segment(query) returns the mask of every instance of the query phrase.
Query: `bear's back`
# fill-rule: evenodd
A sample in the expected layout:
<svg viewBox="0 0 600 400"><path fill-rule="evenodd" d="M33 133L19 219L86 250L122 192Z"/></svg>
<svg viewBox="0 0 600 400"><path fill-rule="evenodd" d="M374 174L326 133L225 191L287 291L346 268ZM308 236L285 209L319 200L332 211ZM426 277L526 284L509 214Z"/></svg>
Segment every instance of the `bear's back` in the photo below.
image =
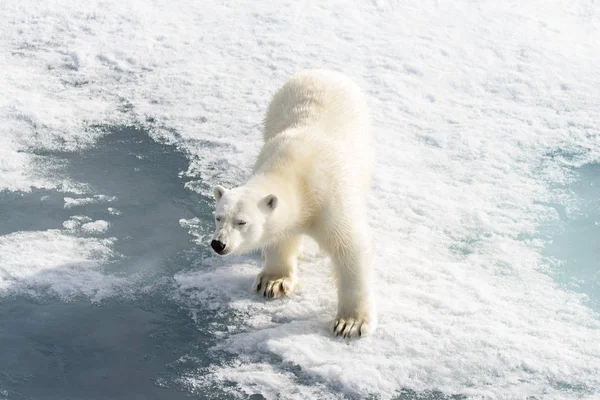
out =
<svg viewBox="0 0 600 400"><path fill-rule="evenodd" d="M274 171L291 177L301 175L304 183L310 192L317 193L331 192L335 195L329 199L334 202L338 196L348 197L347 193L361 193L360 197L367 193L373 168L374 154L369 126L368 109L363 95L356 85L344 75L330 71L316 70L308 70L295 75L275 94L271 102L266 116L264 130L264 143L254 168L254 174Z"/></svg>
<svg viewBox="0 0 600 400"><path fill-rule="evenodd" d="M348 78L342 74L336 72L324 70L305 70L295 75L286 82L275 94L269 105L264 122L264 138L265 142L282 132L290 128L309 127L328 136L338 137L348 139L348 135L368 135L369 121L367 104L359 88Z"/></svg>

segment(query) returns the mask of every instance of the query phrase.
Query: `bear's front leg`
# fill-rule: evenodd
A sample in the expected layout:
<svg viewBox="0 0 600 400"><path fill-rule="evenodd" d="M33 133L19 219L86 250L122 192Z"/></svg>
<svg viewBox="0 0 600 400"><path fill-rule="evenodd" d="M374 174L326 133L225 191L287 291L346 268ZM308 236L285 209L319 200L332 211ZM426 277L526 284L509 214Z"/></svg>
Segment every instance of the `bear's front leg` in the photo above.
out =
<svg viewBox="0 0 600 400"><path fill-rule="evenodd" d="M334 335L346 338L357 338L365 336L373 332L376 325L376 315L370 292L370 283L369 270L371 262L368 240L360 235L355 236L332 252L333 271L337 286L338 298L338 309L336 317L331 324L331 330Z"/></svg>
<svg viewBox="0 0 600 400"><path fill-rule="evenodd" d="M297 260L301 244L301 236L297 236L263 249L263 259L264 265L263 269L256 278L253 285L253 290L261 294L267 298L275 298L282 297L290 293L294 290L297 283L297 276L296 272Z"/></svg>

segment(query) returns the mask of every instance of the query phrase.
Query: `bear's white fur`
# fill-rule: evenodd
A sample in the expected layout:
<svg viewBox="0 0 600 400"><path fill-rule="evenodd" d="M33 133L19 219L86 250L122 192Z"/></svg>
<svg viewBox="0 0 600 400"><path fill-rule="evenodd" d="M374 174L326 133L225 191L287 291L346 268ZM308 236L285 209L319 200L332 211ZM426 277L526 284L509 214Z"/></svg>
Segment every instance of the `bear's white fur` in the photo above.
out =
<svg viewBox="0 0 600 400"><path fill-rule="evenodd" d="M264 268L255 280L254 289L269 298L280 297L293 291L297 283L296 270L302 235L310 235L331 258L338 296L337 316L331 325L332 334L351 338L363 336L373 331L376 321L369 286L369 270L371 262L371 241L366 212L368 191L372 174L373 152L366 101L356 85L342 74L321 70L308 70L293 76L274 96L269 106L264 123L264 143L250 179L242 186L229 190L219 186L213 188L217 203L215 217L217 226L211 245L219 254L242 253L259 248L263 250Z"/></svg>

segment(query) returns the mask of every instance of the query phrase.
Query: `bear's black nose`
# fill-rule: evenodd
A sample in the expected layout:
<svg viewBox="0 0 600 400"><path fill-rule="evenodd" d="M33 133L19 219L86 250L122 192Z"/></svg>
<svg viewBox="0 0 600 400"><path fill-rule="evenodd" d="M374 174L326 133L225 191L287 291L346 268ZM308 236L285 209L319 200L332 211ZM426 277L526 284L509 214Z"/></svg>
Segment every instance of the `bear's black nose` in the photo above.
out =
<svg viewBox="0 0 600 400"><path fill-rule="evenodd" d="M226 246L225 244L221 242L216 240L212 240L211 245L212 249L219 254L222 254Z"/></svg>

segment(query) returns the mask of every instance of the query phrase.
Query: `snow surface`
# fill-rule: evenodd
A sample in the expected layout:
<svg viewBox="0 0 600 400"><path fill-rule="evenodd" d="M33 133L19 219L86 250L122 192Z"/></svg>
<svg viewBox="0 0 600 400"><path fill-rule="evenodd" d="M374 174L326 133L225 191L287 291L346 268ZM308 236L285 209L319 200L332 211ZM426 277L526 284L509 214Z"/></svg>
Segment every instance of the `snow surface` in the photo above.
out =
<svg viewBox="0 0 600 400"><path fill-rule="evenodd" d="M47 291L66 300L78 295L85 295L96 301L112 296L116 293L123 293L128 281L120 278L103 274L99 267L104 262L108 261L112 254L112 239L94 239L74 237L58 230L19 232L0 236L0 299L8 294L24 293L36 296Z"/></svg>
<svg viewBox="0 0 600 400"><path fill-rule="evenodd" d="M583 296L562 290L549 275L542 253L545 242L536 236L538 226L560 217L549 203L559 200L568 206L578 200L553 185L570 181L573 168L600 161L600 41L600 6L588 0L478 2L333 2L201 1L58 1L6 0L0 10L0 190L21 191L46 187L93 198L87 184L55 173L51 152L80 150L93 145L103 132L99 125L135 124L150 130L155 138L177 144L191 159L187 174L198 179L190 188L208 196L213 183L230 185L242 182L260 145L260 122L271 93L294 72L310 66L337 69L351 75L370 97L379 161L370 200L372 224L379 251L376 265L380 326L372 338L350 343L328 337L324 326L336 307L326 260L312 256L301 268L303 285L299 292L281 301L265 302L250 295L248 289L259 268L254 258L205 259L197 270L176 274L175 297L193 311L208 307L236 312L238 325L225 333L218 348L234 355L239 362L216 366L208 375L184 378L193 387L232 380L247 394L262 392L266 398L309 398L376 393L388 399L404 388L488 398L575 398L600 396L600 317L585 306ZM50 290L67 299L75 292L91 296L119 285L118 278L101 272L111 248L110 239L72 236L69 232L81 223L71 218L62 230L11 233L0 237L0 293ZM187 224L202 239L210 227ZM318 384L298 384L298 375Z"/></svg>
<svg viewBox="0 0 600 400"><path fill-rule="evenodd" d="M86 223L81 226L81 228L85 233L96 234L106 233L107 232L109 228L109 223L106 221L102 220L99 220L87 223Z"/></svg>
<svg viewBox="0 0 600 400"><path fill-rule="evenodd" d="M67 197L63 198L65 203L64 208L71 208L89 204L94 204L102 202L111 202L117 199L113 196L100 195L96 195L92 197L77 198Z"/></svg>

